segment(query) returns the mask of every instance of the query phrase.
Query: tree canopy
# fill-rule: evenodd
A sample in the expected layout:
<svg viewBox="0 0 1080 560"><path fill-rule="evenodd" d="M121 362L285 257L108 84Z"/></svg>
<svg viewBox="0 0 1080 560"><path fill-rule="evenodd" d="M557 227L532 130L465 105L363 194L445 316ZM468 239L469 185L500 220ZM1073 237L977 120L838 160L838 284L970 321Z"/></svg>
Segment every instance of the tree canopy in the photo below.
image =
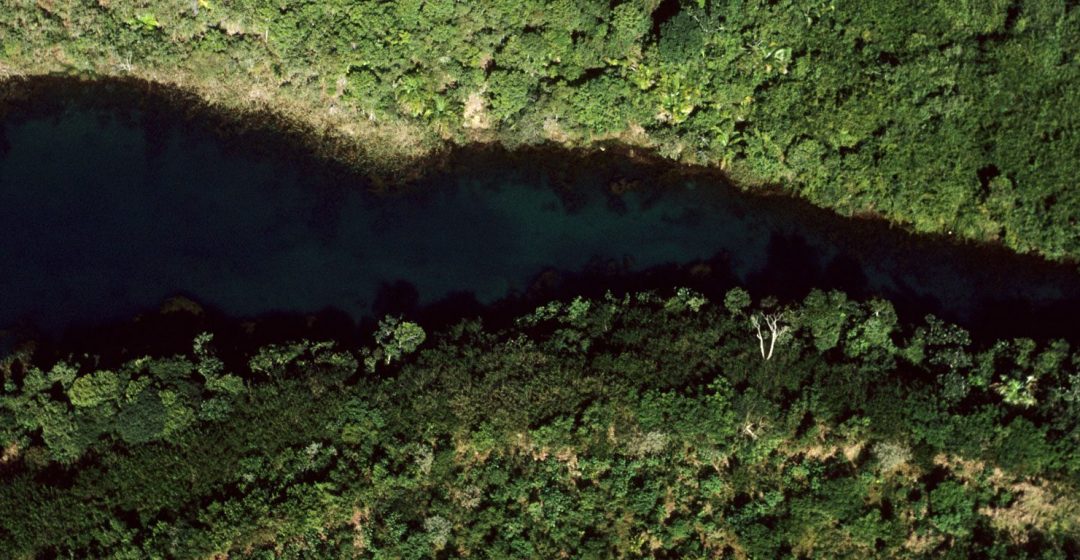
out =
<svg viewBox="0 0 1080 560"><path fill-rule="evenodd" d="M300 340L237 355L223 350L209 333L198 336L187 354L132 358L107 371L94 364L116 360L104 355L40 364L29 349L3 361L0 434L0 546L10 557L193 558L507 557L908 557L1067 558L1076 551L1080 530L1076 481L1080 467L1080 353L1063 341L975 340L962 329L930 317L916 323L902 323L884 300L855 301L838 292L813 292L801 303L783 306L735 290L719 305L688 289L547 303L502 329L472 319L420 336L421 326L393 319L382 322L364 347ZM769 360L761 356L750 319L763 314L779 317L786 328ZM404 351L365 368L364 361L389 345Z"/></svg>
<svg viewBox="0 0 1080 560"><path fill-rule="evenodd" d="M446 142L499 141L509 146L550 141L578 147L613 141L652 148L666 158L723 167L740 186L777 186L846 215L875 214L922 231L990 241L1057 259L1080 256L1076 156L1080 140L1080 7L1067 0L952 2L799 0L603 1L504 0L478 3L448 0L388 2L329 0L268 3L256 0L142 2L16 2L0 13L0 78L64 72L95 76L129 76L192 89L213 103L240 109L266 107L366 150L365 161L400 166Z"/></svg>

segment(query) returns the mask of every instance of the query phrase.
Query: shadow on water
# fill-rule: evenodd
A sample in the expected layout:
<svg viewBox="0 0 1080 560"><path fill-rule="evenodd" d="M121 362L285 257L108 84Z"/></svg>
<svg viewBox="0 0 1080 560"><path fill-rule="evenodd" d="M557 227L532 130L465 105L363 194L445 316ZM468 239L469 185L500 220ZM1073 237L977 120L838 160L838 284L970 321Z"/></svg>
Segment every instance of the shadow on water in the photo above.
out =
<svg viewBox="0 0 1080 560"><path fill-rule="evenodd" d="M579 152L536 147L512 152L489 147L457 149L393 195L374 195L366 178L290 146L289 138L232 130L186 106L150 96L132 104L138 93L121 88L113 105L81 100L69 90L8 106L0 125L0 262L0 323L53 339L62 335L71 347L103 343L123 332L129 348L186 349L191 333L208 326L265 341L300 335L350 338L375 317L390 313L418 317L432 326L471 316L508 317L552 297L688 285L718 299L733 285L745 285L755 294L795 301L813 288L840 289L857 298L884 296L909 320L931 312L988 337L1025 336L1078 338L1070 320L1080 312L1080 278L1074 265L1055 264L995 247L958 244L947 239L913 235L879 221L843 218L788 197L747 195L729 187L717 173L619 152ZM147 313L175 293L202 303L198 313ZM244 323L229 317L259 317Z"/></svg>

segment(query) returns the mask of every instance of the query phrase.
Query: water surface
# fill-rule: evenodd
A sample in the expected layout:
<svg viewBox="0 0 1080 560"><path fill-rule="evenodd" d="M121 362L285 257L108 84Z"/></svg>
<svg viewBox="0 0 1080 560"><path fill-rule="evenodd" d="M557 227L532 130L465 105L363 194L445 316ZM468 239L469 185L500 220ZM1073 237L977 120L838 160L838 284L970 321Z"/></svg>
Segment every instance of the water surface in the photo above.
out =
<svg viewBox="0 0 1080 560"><path fill-rule="evenodd" d="M0 325L32 324L49 331L125 318L158 305L171 294L183 293L238 317L274 311L312 312L331 306L357 318L373 313L378 296L396 281L411 284L420 305L466 291L484 304L527 290L544 269L575 271L598 259L614 261L631 270L710 259L716 275L760 290L797 296L813 286L843 288L861 295L877 295L960 322L1027 322L1050 334L1067 334L1066 315L1080 302L1080 285L1075 269L1014 256L1002 250L983 250L913 237L878 224L841 219L788 200L749 197L714 181L690 178L661 180L628 164L620 171L593 171L584 159L572 173L547 171L543 161L460 158L454 172L430 176L408 194L380 197L367 193L362 179L330 178L287 159L232 145L183 121L160 122L138 111L112 112L70 107L47 117L7 119L0 135Z"/></svg>

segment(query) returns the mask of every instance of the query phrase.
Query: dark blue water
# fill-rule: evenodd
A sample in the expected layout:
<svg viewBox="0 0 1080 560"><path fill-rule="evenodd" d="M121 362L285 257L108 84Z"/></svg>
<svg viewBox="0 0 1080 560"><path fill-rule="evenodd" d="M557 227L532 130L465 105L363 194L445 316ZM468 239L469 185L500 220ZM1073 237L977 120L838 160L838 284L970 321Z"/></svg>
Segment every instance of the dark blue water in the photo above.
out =
<svg viewBox="0 0 1080 560"><path fill-rule="evenodd" d="M629 263L631 269L721 257L728 275L752 287L840 287L912 302L956 320L969 321L1025 310L1074 308L1080 296L1075 270L1013 259L1003 251L982 251L939 242L915 241L884 226L823 217L786 201L755 199L720 185L684 180L666 184L661 193L645 178L637 191L615 196L602 179L581 170L568 204L565 184L556 192L551 176L514 167L471 169L428 181L410 194L380 197L366 193L360 181L327 180L290 161L224 148L213 136L181 125L148 128L135 119L71 107L50 117L12 120L4 124L0 160L0 325L32 324L48 331L124 318L156 306L169 296L181 292L236 316L253 316L272 311L312 312L331 306L356 317L371 313L378 292L399 279L414 285L420 305L466 290L484 304L526 289L544 269L578 270L597 258Z"/></svg>

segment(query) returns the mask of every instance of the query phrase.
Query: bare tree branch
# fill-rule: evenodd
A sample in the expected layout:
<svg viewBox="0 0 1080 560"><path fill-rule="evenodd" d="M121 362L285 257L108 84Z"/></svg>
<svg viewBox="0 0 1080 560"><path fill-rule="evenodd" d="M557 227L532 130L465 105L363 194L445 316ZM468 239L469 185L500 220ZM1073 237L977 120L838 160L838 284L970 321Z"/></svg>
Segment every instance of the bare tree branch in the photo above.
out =
<svg viewBox="0 0 1080 560"><path fill-rule="evenodd" d="M765 350L765 337L762 332L762 327L757 315L751 315L751 322L756 331L756 335L759 341L759 346L762 357L767 361L771 358L774 352L776 343L779 338L788 332L789 326L779 324L783 317L783 313L776 314L761 314L768 329L769 345L768 351Z"/></svg>
<svg viewBox="0 0 1080 560"><path fill-rule="evenodd" d="M761 355L763 359L767 359L766 356L764 344L764 339L761 331L761 327L758 319L756 315L751 315L751 321L756 330L756 335L759 341Z"/></svg>

